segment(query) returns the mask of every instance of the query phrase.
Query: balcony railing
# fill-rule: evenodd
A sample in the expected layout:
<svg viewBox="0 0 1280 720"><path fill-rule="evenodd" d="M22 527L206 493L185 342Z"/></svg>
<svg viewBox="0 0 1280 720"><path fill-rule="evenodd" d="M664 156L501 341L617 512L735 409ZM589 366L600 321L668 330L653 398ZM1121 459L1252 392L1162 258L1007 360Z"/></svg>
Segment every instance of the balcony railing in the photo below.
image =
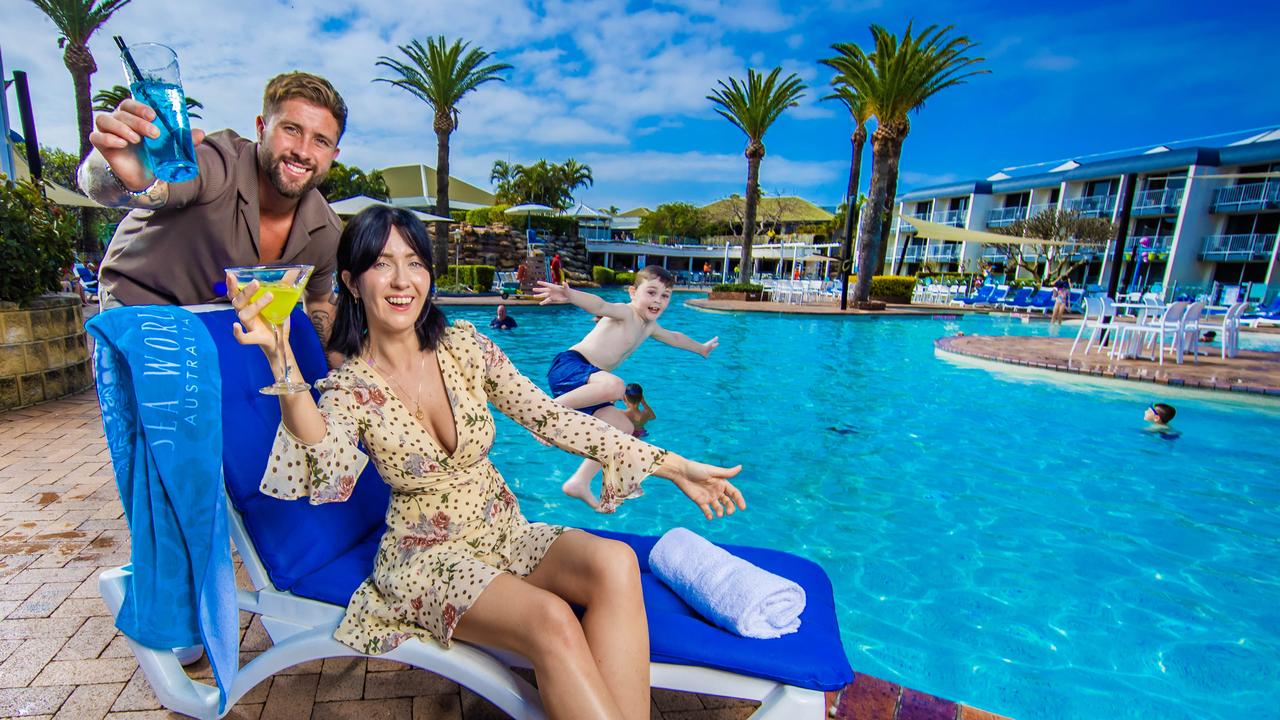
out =
<svg viewBox="0 0 1280 720"><path fill-rule="evenodd" d="M1132 212L1133 216L1152 216L1177 214L1182 202L1185 188L1168 188L1144 191L1135 196Z"/></svg>
<svg viewBox="0 0 1280 720"><path fill-rule="evenodd" d="M1009 254L1007 249L1000 247L985 247L982 253L982 259L988 261L1002 261L1007 260Z"/></svg>
<svg viewBox="0 0 1280 720"><path fill-rule="evenodd" d="M1244 212L1280 208L1280 182L1268 181L1267 182L1249 183L1224 187L1217 190L1211 208L1211 212L1218 213Z"/></svg>
<svg viewBox="0 0 1280 720"><path fill-rule="evenodd" d="M997 227L1004 227L1009 225L1018 220L1025 219L1028 217L1028 209L1025 205L1012 207L1000 208L989 211L987 219L987 226L992 228Z"/></svg>
<svg viewBox="0 0 1280 720"><path fill-rule="evenodd" d="M916 228L910 224L909 219L914 218L927 220L931 218L928 212L918 212L904 217L899 215L896 228L898 232L911 233L916 232Z"/></svg>
<svg viewBox="0 0 1280 720"><path fill-rule="evenodd" d="M903 259L905 261L920 261L925 255L925 244L912 244L907 246Z"/></svg>
<svg viewBox="0 0 1280 720"><path fill-rule="evenodd" d="M958 259L960 248L959 244L955 243L946 243L942 245L934 245L927 247L926 256L930 261L954 261Z"/></svg>
<svg viewBox="0 0 1280 720"><path fill-rule="evenodd" d="M1126 250L1131 252L1137 247L1139 247L1139 243L1144 237L1149 239L1149 244L1142 249L1149 252L1161 253L1165 253L1169 252L1172 245L1173 235L1162 235L1158 236L1144 235L1130 236L1127 241Z"/></svg>
<svg viewBox="0 0 1280 720"><path fill-rule="evenodd" d="M1276 234L1234 234L1232 235L1212 235L1205 238L1200 255L1201 259L1212 261L1269 261L1275 248Z"/></svg>
<svg viewBox="0 0 1280 720"><path fill-rule="evenodd" d="M1114 210L1117 197L1112 195L1104 196L1089 196L1071 199L1067 201L1065 208L1079 212L1083 217L1100 217L1111 214Z"/></svg>
<svg viewBox="0 0 1280 720"><path fill-rule="evenodd" d="M1036 204L1029 206L1027 218L1034 217L1046 211L1056 210L1058 207L1058 203L1046 203L1042 204Z"/></svg>
<svg viewBox="0 0 1280 720"><path fill-rule="evenodd" d="M932 221L937 223L949 225L960 228L964 227L966 211L965 209L956 209L958 210L935 211L932 216Z"/></svg>

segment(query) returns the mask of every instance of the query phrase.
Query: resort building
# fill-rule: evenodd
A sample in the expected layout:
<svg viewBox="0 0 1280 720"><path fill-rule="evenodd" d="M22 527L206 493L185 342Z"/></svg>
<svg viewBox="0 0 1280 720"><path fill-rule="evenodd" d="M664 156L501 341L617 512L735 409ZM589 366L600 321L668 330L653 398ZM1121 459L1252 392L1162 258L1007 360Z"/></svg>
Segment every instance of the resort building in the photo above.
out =
<svg viewBox="0 0 1280 720"><path fill-rule="evenodd" d="M434 210L437 202L437 174L435 168L421 164L413 164L387 167L380 170L388 188L391 205L421 210ZM496 201L494 194L450 175L449 181L449 204L451 210L468 210L495 205Z"/></svg>
<svg viewBox="0 0 1280 720"><path fill-rule="evenodd" d="M579 218L579 235L585 239L591 263L620 270L633 270L649 264L657 264L672 270L699 273L706 267L718 278L733 273L742 250L738 235L730 235L662 242L639 235L640 221L651 212L646 208L636 208L610 218L609 239L601 239L603 233L589 220ZM757 212L758 226L762 228L753 245L753 275L778 273L784 266L790 273L794 264L807 265L813 273L823 269L836 249L818 229L832 221L834 215L804 198L790 196L761 198ZM701 207L710 220L724 222L740 233L745 203L740 196L731 196Z"/></svg>
<svg viewBox="0 0 1280 720"><path fill-rule="evenodd" d="M1122 263L1120 288L1160 291L1167 295L1206 292L1215 287L1245 286L1251 298L1270 297L1280 286L1280 268L1277 263L1277 231L1280 226L1280 130L1272 130L1222 146L1158 146L1141 153L1093 157L1067 161L1049 169L1005 170L983 179L922 188L901 194L885 272L911 274L924 268L946 271L976 271L984 265L1014 274L1003 249L978 242L941 241L920 236L910 222L913 217L969 230L990 231L1054 208L1071 209L1085 216L1118 220L1121 177L1132 174L1135 178L1126 249L1115 260ZM1103 249L1080 255L1085 262L1071 275L1075 283L1106 285L1111 260Z"/></svg>

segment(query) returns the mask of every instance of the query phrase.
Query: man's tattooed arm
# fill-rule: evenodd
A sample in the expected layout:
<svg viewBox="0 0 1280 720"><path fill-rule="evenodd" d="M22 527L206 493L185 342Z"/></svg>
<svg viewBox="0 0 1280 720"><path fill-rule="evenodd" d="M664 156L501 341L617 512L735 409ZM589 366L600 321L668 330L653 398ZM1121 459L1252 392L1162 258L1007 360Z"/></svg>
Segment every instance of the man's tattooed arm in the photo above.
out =
<svg viewBox="0 0 1280 720"><path fill-rule="evenodd" d="M327 294L308 297L306 304L306 310L323 347L327 349L336 313L336 305L333 294ZM344 358L334 353L328 353L328 361L331 368L336 367L341 364Z"/></svg>
<svg viewBox="0 0 1280 720"><path fill-rule="evenodd" d="M77 182L86 195L97 202L108 207L144 209L155 209L164 207L169 197L169 188L167 183L161 180L155 180L145 191L133 192L127 189L112 173L106 161L98 151L94 149L79 167L77 174Z"/></svg>

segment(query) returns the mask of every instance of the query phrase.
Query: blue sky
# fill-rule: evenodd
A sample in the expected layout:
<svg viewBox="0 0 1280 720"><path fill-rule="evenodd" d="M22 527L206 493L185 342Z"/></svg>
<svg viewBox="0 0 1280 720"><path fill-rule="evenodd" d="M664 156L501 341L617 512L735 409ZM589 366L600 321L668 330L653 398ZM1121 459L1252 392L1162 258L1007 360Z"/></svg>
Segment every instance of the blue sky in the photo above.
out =
<svg viewBox="0 0 1280 720"><path fill-rule="evenodd" d="M379 55L397 55L396 45L435 34L469 39L515 67L504 84L487 84L465 99L453 145L454 176L486 187L491 162L577 159L592 166L597 184L578 195L590 205L628 207L678 200L705 203L744 189L744 136L715 113L705 97L719 79L780 65L812 86L800 106L789 111L767 134L761 184L767 193L798 194L828 206L840 200L848 167L850 123L839 106L821 101L831 73L817 63L835 42L868 43L871 22L899 32L907 24L949 23L978 42L991 72L938 95L914 116L902 163L901 189L988 175L1003 167L1280 123L1280 54L1275 49L1280 3L1081 2L1046 10L1025 2L897 2L842 0L814 3L765 0L629 3L624 0L463 2L459 0L349 2L254 0L194 1L133 0L90 43L101 69L93 78L95 89L123 81L109 36L168 42L180 52L187 92L206 103L202 127L251 133L265 79L278 72L302 68L330 77L353 109L341 159L367 169L408 162L435 163L435 141L428 107L402 91L370 80L386 72L374 66ZM71 84L49 22L28 3L8 0L0 38L6 69L30 73L42 142L75 148Z"/></svg>

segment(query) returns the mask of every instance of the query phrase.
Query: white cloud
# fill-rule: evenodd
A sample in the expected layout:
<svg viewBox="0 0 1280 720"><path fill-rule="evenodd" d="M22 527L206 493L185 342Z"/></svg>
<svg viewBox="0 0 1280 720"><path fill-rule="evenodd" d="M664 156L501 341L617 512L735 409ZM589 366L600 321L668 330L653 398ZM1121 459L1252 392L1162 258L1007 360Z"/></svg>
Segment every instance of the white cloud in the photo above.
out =
<svg viewBox="0 0 1280 720"><path fill-rule="evenodd" d="M1048 50L1042 50L1025 62L1029 68L1054 72L1061 72L1070 70L1076 67L1080 61L1076 57L1054 53Z"/></svg>
<svg viewBox="0 0 1280 720"><path fill-rule="evenodd" d="M899 179L902 184L910 186L927 186L944 184L954 182L960 179L959 175L955 173L932 173L904 170L900 172Z"/></svg>
<svg viewBox="0 0 1280 720"><path fill-rule="evenodd" d="M178 51L186 92L205 104L201 128L229 128L251 136L265 81L277 73L296 69L314 72L334 82L351 109L341 160L368 168L414 161L435 165L436 143L429 106L403 90L372 79L391 76L391 70L375 66L379 56L401 56L396 46L446 30L465 27L465 36L514 67L506 82L485 84L460 104L461 126L451 139L454 173L484 186L493 159L511 157L515 162L593 155L611 167L610 158L661 157L627 149L648 136L714 118L707 95L719 79L745 75L746 62L727 33L783 33L794 27L797 15L773 0L677 0L630 12L624 0L427 0L407 4L392 0L363 0L356 6L337 0L284 3L247 0L191 0L184 3L133 3L120 10L90 42L100 70L91 78L95 90L124 82L110 35L120 32L129 41L162 40ZM67 148L77 147L72 85L57 48L54 26L30 3L8 2L0 31L7 69L29 72L42 143ZM768 157L764 173L806 182L821 174L821 165ZM800 120L832 116L812 95L790 115ZM646 182L699 182L689 174L655 171ZM706 165L715 156L692 152L668 156ZM787 60L787 66L813 79L811 62ZM784 41L792 48L803 47L804 35L793 31ZM636 176L605 174L600 183Z"/></svg>

